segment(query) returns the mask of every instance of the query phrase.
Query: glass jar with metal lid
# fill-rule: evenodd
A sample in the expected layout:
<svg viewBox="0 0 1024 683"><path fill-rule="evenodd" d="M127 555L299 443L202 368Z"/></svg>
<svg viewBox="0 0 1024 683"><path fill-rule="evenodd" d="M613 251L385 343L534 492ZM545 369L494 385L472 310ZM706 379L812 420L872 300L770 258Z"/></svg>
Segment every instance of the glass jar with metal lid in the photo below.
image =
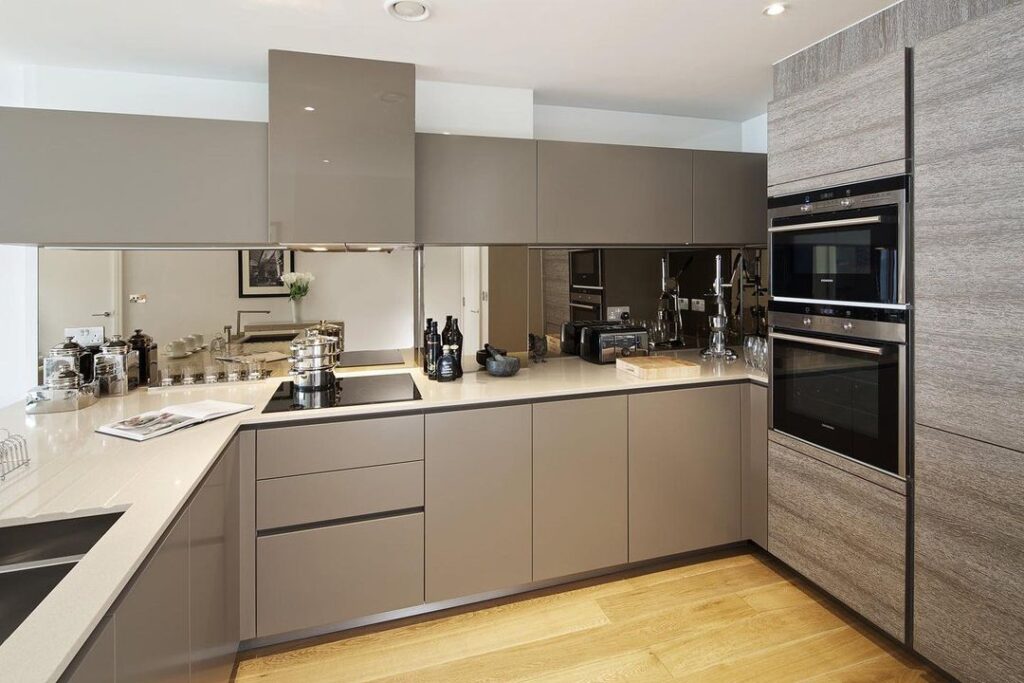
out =
<svg viewBox="0 0 1024 683"><path fill-rule="evenodd" d="M100 353L95 357L96 377L100 384L100 394L105 395L123 395L139 386L139 353L120 335L112 335L110 340L104 342L100 347Z"/></svg>

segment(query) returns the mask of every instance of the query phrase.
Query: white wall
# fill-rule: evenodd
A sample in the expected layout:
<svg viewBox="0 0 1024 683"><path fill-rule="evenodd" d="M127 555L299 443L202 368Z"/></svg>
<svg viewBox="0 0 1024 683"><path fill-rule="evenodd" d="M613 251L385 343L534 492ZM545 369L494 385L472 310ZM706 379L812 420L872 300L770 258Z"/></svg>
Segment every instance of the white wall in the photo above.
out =
<svg viewBox="0 0 1024 683"><path fill-rule="evenodd" d="M740 122L688 117L671 116L545 105L535 105L534 110L534 135L539 139L650 146L740 151L742 142Z"/></svg>
<svg viewBox="0 0 1024 683"><path fill-rule="evenodd" d="M741 123L742 145L742 151L748 152L767 153L767 112L757 117L751 118Z"/></svg>
<svg viewBox="0 0 1024 683"><path fill-rule="evenodd" d="M36 316L37 312L36 275L36 249L32 247L0 246L0 312L4 325L3 332L0 336L0 405L6 405L23 399L27 390L37 384Z"/></svg>
<svg viewBox="0 0 1024 683"><path fill-rule="evenodd" d="M126 304L125 331L141 327L162 344L190 333L199 332L209 338L227 325L234 325L238 309L269 310L270 315L254 314L243 316L243 323L286 322L291 321L291 308L288 298L238 298L238 259L236 251L125 251L124 256L124 287L126 296L135 293L148 295L146 304ZM390 253L296 253L296 271L313 272L316 278L302 304L303 319L308 322L324 319L345 321L346 350L356 350L409 347L412 341L413 279L412 251Z"/></svg>
<svg viewBox="0 0 1024 683"><path fill-rule="evenodd" d="M416 128L417 132L525 138L533 138L534 124L533 90L529 89L496 87L431 81L416 81Z"/></svg>

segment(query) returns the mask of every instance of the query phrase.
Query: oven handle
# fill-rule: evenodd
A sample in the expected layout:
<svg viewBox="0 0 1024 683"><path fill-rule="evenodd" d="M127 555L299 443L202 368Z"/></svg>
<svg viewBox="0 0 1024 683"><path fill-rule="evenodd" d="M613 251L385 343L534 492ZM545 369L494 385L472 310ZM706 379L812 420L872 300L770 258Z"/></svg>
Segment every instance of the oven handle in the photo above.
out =
<svg viewBox="0 0 1024 683"><path fill-rule="evenodd" d="M572 308L584 309L591 310L595 310L600 308L600 304L585 304L573 302L570 302L569 305Z"/></svg>
<svg viewBox="0 0 1024 683"><path fill-rule="evenodd" d="M879 223L883 220L881 215L867 216L827 221L820 221L789 226L773 227L768 228L770 233L779 232L787 232L830 227L838 227Z"/></svg>
<svg viewBox="0 0 1024 683"><path fill-rule="evenodd" d="M774 332L770 332L769 336L773 338L807 344L871 354L881 356L884 352L883 348L830 340L821 339L814 337L807 337Z"/></svg>

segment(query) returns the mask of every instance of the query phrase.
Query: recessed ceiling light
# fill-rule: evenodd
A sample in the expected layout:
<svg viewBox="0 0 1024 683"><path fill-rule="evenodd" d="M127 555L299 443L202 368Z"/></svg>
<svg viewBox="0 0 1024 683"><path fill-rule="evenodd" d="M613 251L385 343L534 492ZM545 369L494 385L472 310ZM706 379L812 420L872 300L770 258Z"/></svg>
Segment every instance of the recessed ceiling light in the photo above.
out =
<svg viewBox="0 0 1024 683"><path fill-rule="evenodd" d="M315 107L311 106L306 106L305 105L304 110L310 112L315 111Z"/></svg>
<svg viewBox="0 0 1024 683"><path fill-rule="evenodd" d="M332 163L330 159L322 159L320 161L324 162L326 164Z"/></svg>
<svg viewBox="0 0 1024 683"><path fill-rule="evenodd" d="M770 17L780 15L785 12L787 8L784 3L773 3L763 8L763 14Z"/></svg>
<svg viewBox="0 0 1024 683"><path fill-rule="evenodd" d="M320 246L319 247L315 246L314 247L310 247L310 250L314 252L326 252L328 248Z"/></svg>
<svg viewBox="0 0 1024 683"><path fill-rule="evenodd" d="M430 8L427 3L419 0L386 0L385 5L386 9L393 17L405 21L416 22L426 20L430 15Z"/></svg>

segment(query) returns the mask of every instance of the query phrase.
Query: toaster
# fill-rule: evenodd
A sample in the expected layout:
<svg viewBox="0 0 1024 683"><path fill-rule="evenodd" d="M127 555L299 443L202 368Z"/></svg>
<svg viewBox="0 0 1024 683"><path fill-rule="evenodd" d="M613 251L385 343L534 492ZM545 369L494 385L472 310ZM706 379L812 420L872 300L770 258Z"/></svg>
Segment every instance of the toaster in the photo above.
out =
<svg viewBox="0 0 1024 683"><path fill-rule="evenodd" d="M641 355L647 355L649 338L646 328L639 326L628 326L620 324L614 325L598 325L583 327L578 350L580 357L592 363L603 364L614 363L617 358Z"/></svg>

